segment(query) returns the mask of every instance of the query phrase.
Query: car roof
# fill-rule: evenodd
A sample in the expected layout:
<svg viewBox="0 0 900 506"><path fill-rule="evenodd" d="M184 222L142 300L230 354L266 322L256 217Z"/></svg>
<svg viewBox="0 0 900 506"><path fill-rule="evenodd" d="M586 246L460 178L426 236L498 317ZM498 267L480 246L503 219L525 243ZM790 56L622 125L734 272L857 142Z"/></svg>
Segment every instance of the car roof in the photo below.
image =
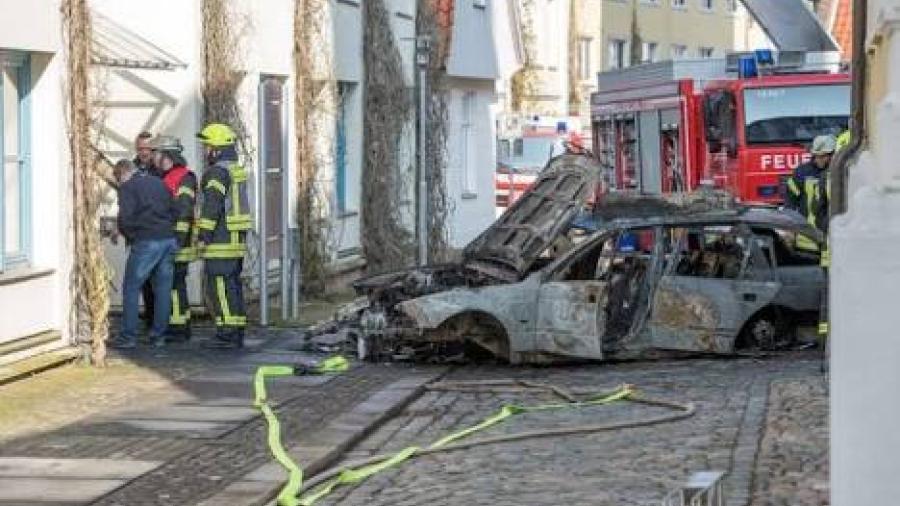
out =
<svg viewBox="0 0 900 506"><path fill-rule="evenodd" d="M803 233L818 241L824 240L821 232L810 226L800 214L792 211L768 207L743 206L732 209L713 210L697 212L654 214L638 216L622 216L616 217L588 212L582 214L573 222L572 227L591 232L650 227L655 226L686 226L744 224L752 226L771 228L780 228Z"/></svg>

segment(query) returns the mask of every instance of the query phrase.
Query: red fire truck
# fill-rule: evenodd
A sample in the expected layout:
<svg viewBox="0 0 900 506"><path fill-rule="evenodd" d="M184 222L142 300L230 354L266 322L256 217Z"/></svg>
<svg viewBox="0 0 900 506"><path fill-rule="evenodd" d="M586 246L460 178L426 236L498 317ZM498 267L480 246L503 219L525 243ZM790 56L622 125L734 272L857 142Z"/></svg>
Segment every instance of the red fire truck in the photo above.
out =
<svg viewBox="0 0 900 506"><path fill-rule="evenodd" d="M694 190L704 184L731 191L740 201L751 203L780 203L782 181L797 166L809 159L808 147L814 137L823 134L838 134L847 128L850 109L850 82L848 74L840 73L836 55L829 53L783 53L761 60L758 53L734 54L727 58L662 62L602 73L598 77L598 92L591 96L594 151L604 168L604 185L614 191L632 191L649 194Z"/></svg>

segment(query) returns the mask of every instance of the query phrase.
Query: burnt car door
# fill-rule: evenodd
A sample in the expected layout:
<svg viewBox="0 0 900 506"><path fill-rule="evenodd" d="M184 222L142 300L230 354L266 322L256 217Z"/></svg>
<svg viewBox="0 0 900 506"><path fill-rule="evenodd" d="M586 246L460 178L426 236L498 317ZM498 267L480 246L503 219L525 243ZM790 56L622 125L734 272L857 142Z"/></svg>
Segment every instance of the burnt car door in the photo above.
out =
<svg viewBox="0 0 900 506"><path fill-rule="evenodd" d="M665 232L665 268L653 294L647 328L652 346L661 349L726 353L733 352L736 339L747 320L772 301L781 286L770 263L749 227L732 224L676 227L666 227Z"/></svg>
<svg viewBox="0 0 900 506"><path fill-rule="evenodd" d="M600 279L605 259L616 244L616 234L607 233L582 245L548 269L547 277L543 280L538 291L537 318L534 350L539 353L590 359L599 359L603 358L602 335L605 325L604 309L607 301L609 283Z"/></svg>
<svg viewBox="0 0 900 506"><path fill-rule="evenodd" d="M656 269L656 228L642 228L610 231L590 241L558 266L542 284L539 291L538 316L536 328L536 348L542 352L582 358L603 359L605 354L619 351L621 340L630 334L636 322L645 312L648 287Z"/></svg>

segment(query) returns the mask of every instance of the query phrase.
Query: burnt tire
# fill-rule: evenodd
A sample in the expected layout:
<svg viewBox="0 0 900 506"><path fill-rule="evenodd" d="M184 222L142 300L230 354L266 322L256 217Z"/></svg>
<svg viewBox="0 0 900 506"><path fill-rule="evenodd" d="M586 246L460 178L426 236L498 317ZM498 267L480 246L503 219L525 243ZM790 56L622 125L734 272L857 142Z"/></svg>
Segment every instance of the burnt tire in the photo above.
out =
<svg viewBox="0 0 900 506"><path fill-rule="evenodd" d="M749 320L745 325L736 344L736 350L749 350L772 351L784 349L790 346L795 341L794 330L787 315L775 310L768 310L760 313Z"/></svg>

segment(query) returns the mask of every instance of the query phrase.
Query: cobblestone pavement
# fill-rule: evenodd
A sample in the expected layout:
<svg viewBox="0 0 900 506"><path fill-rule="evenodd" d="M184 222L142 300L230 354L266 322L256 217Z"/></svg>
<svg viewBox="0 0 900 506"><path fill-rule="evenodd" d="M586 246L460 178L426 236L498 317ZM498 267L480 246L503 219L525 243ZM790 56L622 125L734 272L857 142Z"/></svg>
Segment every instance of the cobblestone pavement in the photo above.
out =
<svg viewBox="0 0 900 506"><path fill-rule="evenodd" d="M53 503L134 506L183 506L199 503L270 460L265 440L265 425L252 406L251 376L258 365L269 363L296 363L303 355L291 349L293 332L273 330L257 333L249 340L253 348L242 352L201 351L196 345L175 346L162 351L143 348L124 354L123 358L154 369L174 368L181 371L169 387L178 395L156 395L151 405L134 398L127 411L96 415L58 430L21 437L0 444L0 505L45 504ZM270 402L278 407L283 439L288 447L303 434L313 431L358 404L385 385L424 369L410 365L356 365L348 373L333 377L293 377L273 381L269 389ZM89 470L74 470L75 479L68 482L33 474L62 465L76 466L87 461L79 459L103 459L103 464L115 468L100 479L83 479ZM59 492L60 500L42 496L40 486L84 487L84 498L112 483L109 478L125 479L98 499L76 500L80 492ZM152 469L132 475L119 471L121 463L138 462ZM26 461L37 470L16 476L15 462ZM1 490L9 484L20 486L21 492Z"/></svg>
<svg viewBox="0 0 900 506"><path fill-rule="evenodd" d="M753 506L816 506L829 504L828 409L827 384L821 377L812 379L779 381L772 382L765 436L761 443L755 474Z"/></svg>
<svg viewBox="0 0 900 506"><path fill-rule="evenodd" d="M697 470L718 470L730 472L726 484L730 505L770 505L783 504L820 505L827 494L827 429L824 425L827 402L815 353L799 353L767 359L665 361L561 368L495 368L467 367L456 370L449 379L516 378L551 382L571 388L604 390L622 383L633 383L647 395L694 403L698 411L693 417L679 422L586 435L533 440L473 448L465 451L428 456L376 476L356 488L343 489L321 503L329 505L554 505L658 505L663 496ZM427 444L450 432L476 423L507 402L530 404L548 401L548 397L531 393L485 393L429 392L355 448L346 458L351 459L397 450L411 444ZM631 420L665 412L658 408L625 402L596 408L520 415L486 431L484 435L583 424Z"/></svg>

